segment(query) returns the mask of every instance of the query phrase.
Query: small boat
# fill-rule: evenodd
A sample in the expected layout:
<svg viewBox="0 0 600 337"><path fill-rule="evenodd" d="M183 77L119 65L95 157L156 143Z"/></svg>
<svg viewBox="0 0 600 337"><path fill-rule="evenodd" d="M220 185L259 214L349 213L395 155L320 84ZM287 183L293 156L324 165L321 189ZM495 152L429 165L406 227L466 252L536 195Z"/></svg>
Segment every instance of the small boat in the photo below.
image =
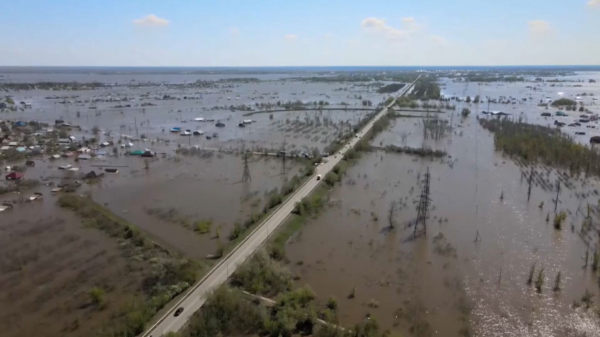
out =
<svg viewBox="0 0 600 337"><path fill-rule="evenodd" d="M193 135L196 136L200 136L204 134L204 132L200 130L197 130L193 132Z"/></svg>

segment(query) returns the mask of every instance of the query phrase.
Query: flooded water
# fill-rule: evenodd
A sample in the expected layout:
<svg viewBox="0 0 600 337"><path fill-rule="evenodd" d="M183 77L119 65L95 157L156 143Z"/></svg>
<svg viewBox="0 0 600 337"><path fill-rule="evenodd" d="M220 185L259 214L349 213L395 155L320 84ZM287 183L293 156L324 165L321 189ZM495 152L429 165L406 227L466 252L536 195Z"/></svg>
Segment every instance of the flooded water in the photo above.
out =
<svg viewBox="0 0 600 337"><path fill-rule="evenodd" d="M254 158L249 161L250 181L242 182L243 172L243 160L241 156L217 154L209 158L184 157L173 160L156 161L149 170L142 169L131 176L122 178L90 189L94 200L105 205L115 213L137 225L168 246L189 256L203 259L209 254L215 253L217 247L216 232L219 227L221 240L227 242L227 237L236 222L242 223L253 214L261 213L268 200L269 192L279 190L287 180L298 174L301 166L293 162L288 162L286 175L281 173L282 161L275 158ZM152 214L152 209L162 212L174 209L178 217L185 217L190 221L189 228ZM200 235L191 233L193 221L211 220L212 224L210 233Z"/></svg>
<svg viewBox="0 0 600 337"><path fill-rule="evenodd" d="M138 271L131 270L126 259L122 256L116 241L100 232L82 227L78 218L71 212L56 210L54 197L46 196L45 200L15 205L14 210L2 212L0 224L0 327L3 336L87 336L100 327L128 301L132 299L132 295L141 285L142 277ZM107 305L104 310L97 310L90 301L89 290L96 285L105 289Z"/></svg>
<svg viewBox="0 0 600 337"><path fill-rule="evenodd" d="M300 275L299 284L310 284L323 302L330 296L338 298L342 324L349 325L372 314L383 327L408 335L425 336L460 336L470 334L477 336L600 336L600 325L594 309L573 308L574 301L580 303L586 289L598 296L598 276L590 267L584 268L586 251L597 249L597 236L581 229L587 203L597 208L599 182L597 178L569 178L561 173L561 179L568 182L559 195L557 210L569 214L561 231L553 228L556 172L539 167L534 168L539 175L532 188L531 199L527 198L527 179L521 179L522 172L529 173L531 168L524 167L494 151L493 135L481 128L473 115L463 121L457 113L440 115L454 124L451 134L440 139L423 139L422 119L397 118L391 128L374 139L373 145L424 146L448 151L447 158L433 160L378 151L366 154L348 172L342 185L332 191L329 209L316 219L310 221L286 248L292 270ZM417 216L416 206L426 168L431 172L431 207L426 236L413 239L413 225ZM539 294L527 281L532 264L536 265L533 282L543 267L544 282ZM389 227L388 218L390 203L396 199L401 205L394 218L395 229ZM553 292L557 272L561 273L561 291ZM354 288L356 297L349 298Z"/></svg>
<svg viewBox="0 0 600 337"><path fill-rule="evenodd" d="M540 100L579 97L590 113L600 113L600 86L587 80L600 81L600 72L582 72L557 83L468 83L439 79L445 97L481 96L485 104L455 102L457 110L434 114L451 127L442 138L423 137L424 118L395 118L390 128L371 141L374 146L394 145L447 151L447 157L432 159L376 151L364 154L345 176L342 185L332 190L329 207L304 227L286 246L290 269L299 276L298 285L310 284L324 303L331 295L338 300L341 324L348 327L368 316L375 317L385 329L416 336L600 336L596 303L587 310L581 300L587 289L598 299L598 274L591 269L593 251L598 248L598 178L572 176L542 167L534 167L535 177L529 200L527 178L531 169L494 151L493 136L478 125L482 110L503 111L530 123L548 125L559 119L568 124L578 119L581 112L568 111L566 117L540 117L541 113L557 111L538 106ZM81 304L92 279L118 278L110 297L127 299L126 293L140 280L134 275L122 276L125 264L116 257L116 242L81 226L71 213L60 211L50 190L58 183L80 180L85 173L116 167L120 173L106 175L94 184L85 184L79 190L137 226L163 245L198 260L216 252L218 239L225 241L234 225L263 210L270 194L302 171L302 164L291 159L283 175L281 158L252 154L248 164L251 180L242 183L244 167L240 149L305 152L320 151L362 120L387 94L376 94L375 87L349 83L299 81L296 74L129 74L39 72L0 74L0 83L28 83L46 81L111 83L115 85L94 90L27 90L10 92L16 102L32 103L28 107L2 113L2 120L36 120L53 124L57 118L82 128L71 133L78 139L98 137L100 141L115 141L97 157L89 160L34 158L37 166L26 169L25 178L40 180L42 184L20 194L10 193L0 196L0 201L15 200L17 207L1 215L2 263L2 302L17 305L0 305L0 319L8 336L59 334L72 330L76 321L90 320L90 327L100 323L110 310L99 315L70 309ZM426 236L413 237L417 201L427 167L431 173L431 206ZM277 101L326 102L335 110L296 110L250 114L269 102L277 110ZM562 128L580 142L588 145L590 136L600 134L596 121L583 126ZM561 231L553 228L556 179L563 183L556 209L568 215ZM123 155L130 150L155 150L159 155L149 159ZM534 282L543 267L541 293L527 280L535 263ZM200 136L183 136L168 131L174 127L205 132ZM201 235L193 230L198 221L212 221L209 232ZM44 200L33 203L19 203L35 191L43 192ZM71 300L61 284L70 284L83 279ZM188 156L175 151L195 147L211 150ZM37 325L27 326L21 313L30 311ZM593 220L591 229L583 225L589 203ZM400 205L389 225L389 207L394 200ZM561 291L553 291L555 276L561 272ZM75 173L58 168L70 164L80 169ZM459 114L467 106L473 113L465 119ZM509 100L509 104L487 103L488 99ZM122 148L117 141L132 142L132 147ZM27 260L19 270L13 261ZM363 107L363 100L371 100L374 106ZM249 119L253 122L240 127L239 122ZM211 122L196 122L197 117Z"/></svg>

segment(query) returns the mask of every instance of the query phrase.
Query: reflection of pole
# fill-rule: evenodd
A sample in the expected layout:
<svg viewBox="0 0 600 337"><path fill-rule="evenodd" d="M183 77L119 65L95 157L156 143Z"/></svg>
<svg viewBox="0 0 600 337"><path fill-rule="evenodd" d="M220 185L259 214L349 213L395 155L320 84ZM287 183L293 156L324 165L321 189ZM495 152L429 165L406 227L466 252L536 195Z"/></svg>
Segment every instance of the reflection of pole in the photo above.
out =
<svg viewBox="0 0 600 337"><path fill-rule="evenodd" d="M250 181L251 179L248 163L248 154L246 150L245 151L245 146L243 146L243 166L244 164L243 170L243 174L242 181L245 182Z"/></svg>
<svg viewBox="0 0 600 337"><path fill-rule="evenodd" d="M531 171L528 181L528 202L530 199L531 191L531 187L533 176L533 169L532 167Z"/></svg>
<svg viewBox="0 0 600 337"><path fill-rule="evenodd" d="M418 206L418 213L413 234L416 238L417 228L420 222L423 226L423 231L426 235L426 220L429 216L429 206L431 201L429 197L430 189L430 178L429 167L427 167L427 170L422 182L423 186Z"/></svg>
<svg viewBox="0 0 600 337"><path fill-rule="evenodd" d="M560 187L560 180L558 180L557 183L557 193L555 201L555 205L554 210L556 214L558 199L559 199Z"/></svg>
<svg viewBox="0 0 600 337"><path fill-rule="evenodd" d="M282 145L282 149L280 152L280 153L282 156L282 163L281 174L285 174L287 173L286 166L286 144L285 139Z"/></svg>

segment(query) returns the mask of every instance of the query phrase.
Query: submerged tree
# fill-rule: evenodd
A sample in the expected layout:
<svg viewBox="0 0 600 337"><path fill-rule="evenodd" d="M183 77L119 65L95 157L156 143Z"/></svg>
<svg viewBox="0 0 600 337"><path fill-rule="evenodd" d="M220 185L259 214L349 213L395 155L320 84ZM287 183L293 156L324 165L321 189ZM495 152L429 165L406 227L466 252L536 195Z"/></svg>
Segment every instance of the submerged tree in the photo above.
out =
<svg viewBox="0 0 600 337"><path fill-rule="evenodd" d="M538 293L541 293L544 282L544 268L541 268L538 274L538 276L535 283L535 286Z"/></svg>
<svg viewBox="0 0 600 337"><path fill-rule="evenodd" d="M561 289L561 272L559 271L556 276L555 280L554 289L553 287L554 292L559 292Z"/></svg>
<svg viewBox="0 0 600 337"><path fill-rule="evenodd" d="M390 204L388 211L388 223L390 228L395 228L395 216L396 212L398 209L398 201L394 200L395 201L391 201Z"/></svg>
<svg viewBox="0 0 600 337"><path fill-rule="evenodd" d="M564 212L560 212L560 213L555 215L554 222L554 228L558 230L561 230L562 228L562 224L566 218L566 213Z"/></svg>
<svg viewBox="0 0 600 337"><path fill-rule="evenodd" d="M535 271L535 263L533 263L530 269L529 276L527 280L527 285L531 285L532 284Z"/></svg>

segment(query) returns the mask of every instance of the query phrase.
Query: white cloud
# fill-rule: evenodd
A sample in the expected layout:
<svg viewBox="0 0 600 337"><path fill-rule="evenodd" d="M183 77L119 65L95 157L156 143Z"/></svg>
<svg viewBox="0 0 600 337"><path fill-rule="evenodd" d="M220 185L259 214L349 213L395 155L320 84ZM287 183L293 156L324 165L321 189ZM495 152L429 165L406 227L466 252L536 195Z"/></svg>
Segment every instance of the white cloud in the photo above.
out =
<svg viewBox="0 0 600 337"><path fill-rule="evenodd" d="M139 19L133 20L134 24L139 26L154 27L164 27L169 25L169 21L163 18L161 18L153 14L151 14Z"/></svg>
<svg viewBox="0 0 600 337"><path fill-rule="evenodd" d="M239 29L238 29L234 27L230 27L229 30L230 35L234 37L235 37L239 36L240 32Z"/></svg>
<svg viewBox="0 0 600 337"><path fill-rule="evenodd" d="M438 35L431 35L430 38L431 42L436 45L441 46L449 46L449 41L446 39Z"/></svg>
<svg viewBox="0 0 600 337"><path fill-rule="evenodd" d="M530 36L534 37L540 37L545 36L551 33L552 29L550 25L547 21L541 20L532 20L528 22L529 32Z"/></svg>
<svg viewBox="0 0 600 337"><path fill-rule="evenodd" d="M401 17L402 29L396 28L388 24L385 19L383 19L372 17L367 17L361 23L362 27L372 32L381 34L391 40L398 41L406 40L411 37L411 35L418 33L422 30L423 26L418 24L415 18L411 17Z"/></svg>
<svg viewBox="0 0 600 337"><path fill-rule="evenodd" d="M404 26L407 31L413 33L418 31L421 30L422 27L416 23L416 19L412 17L403 17L405 18L401 18L401 22L402 22Z"/></svg>
<svg viewBox="0 0 600 337"><path fill-rule="evenodd" d="M600 0L590 0L587 2L587 6L590 7L596 7L600 8Z"/></svg>
<svg viewBox="0 0 600 337"><path fill-rule="evenodd" d="M284 38L287 41L293 41L297 40L298 36L293 34L287 34L289 35L285 35Z"/></svg>

